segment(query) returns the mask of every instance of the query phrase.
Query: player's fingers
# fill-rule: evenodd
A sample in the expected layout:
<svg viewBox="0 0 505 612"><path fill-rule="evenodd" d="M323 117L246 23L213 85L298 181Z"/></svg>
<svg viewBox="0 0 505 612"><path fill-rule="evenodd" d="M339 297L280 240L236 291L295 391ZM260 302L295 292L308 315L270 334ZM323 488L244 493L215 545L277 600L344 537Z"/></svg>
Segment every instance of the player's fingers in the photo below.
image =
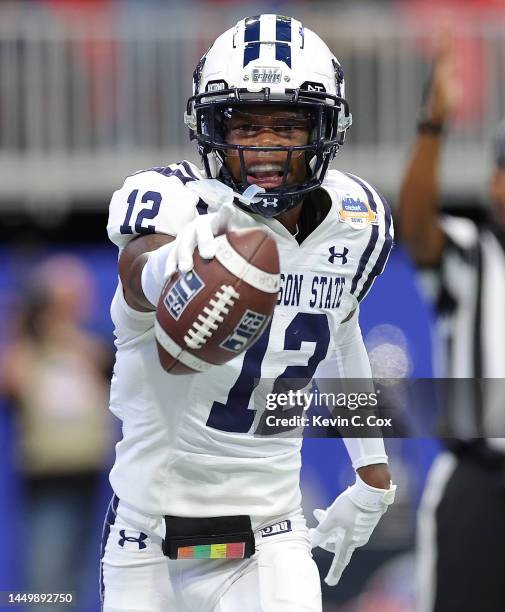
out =
<svg viewBox="0 0 505 612"><path fill-rule="evenodd" d="M311 528L308 533L311 545L311 548L314 548L320 545L323 540L323 536L317 529Z"/></svg>
<svg viewBox="0 0 505 612"><path fill-rule="evenodd" d="M314 509L313 514L313 515L320 524L326 517L327 513L327 511L320 509Z"/></svg>
<svg viewBox="0 0 505 612"><path fill-rule="evenodd" d="M346 532L344 528L338 527L331 531L329 536L321 545L324 549L328 551L333 553L338 556L342 547L344 546Z"/></svg>
<svg viewBox="0 0 505 612"><path fill-rule="evenodd" d="M215 255L216 250L214 234L213 235L212 226L205 217L201 217L196 224L196 237L200 256L205 259L212 259Z"/></svg>
<svg viewBox="0 0 505 612"><path fill-rule="evenodd" d="M172 248L168 254L166 259L164 271L163 280L167 280L176 272L177 268L177 257L176 248Z"/></svg>
<svg viewBox="0 0 505 612"><path fill-rule="evenodd" d="M325 583L329 586L333 586L337 585L342 575L344 567L341 566L340 560L336 557L334 557L332 564L324 580Z"/></svg>
<svg viewBox="0 0 505 612"><path fill-rule="evenodd" d="M343 538L339 538L339 540L336 544L335 553L331 566L325 578L325 583L331 586L335 586L339 582L343 572L349 561L353 550L350 546L345 548L342 546L343 542Z"/></svg>
<svg viewBox="0 0 505 612"><path fill-rule="evenodd" d="M222 204L212 220L211 223L212 230L214 235L218 235L226 231L230 223L232 216L234 215L235 209L233 205L227 202Z"/></svg>
<svg viewBox="0 0 505 612"><path fill-rule="evenodd" d="M328 531L321 527L327 516L327 511L320 509L316 509L312 511L315 518L318 522L318 526L314 529L310 529L309 532L311 535L312 547L319 546L323 540L325 540L328 536Z"/></svg>
<svg viewBox="0 0 505 612"><path fill-rule="evenodd" d="M193 254L196 244L195 228L191 225L186 227L184 231L179 236L177 241L176 250L177 267L178 267L180 271L184 273L190 271L193 267Z"/></svg>
<svg viewBox="0 0 505 612"><path fill-rule="evenodd" d="M335 586L340 580L343 573L345 569L349 564L350 560L356 547L352 546L346 550L344 555L340 555L337 562L335 562L336 558L334 559L334 563L335 567L328 572L327 579L329 579L324 581L330 586Z"/></svg>
<svg viewBox="0 0 505 612"><path fill-rule="evenodd" d="M311 542L313 548L321 545L324 540L327 539L328 535L327 531L321 530L320 525L325 519L327 515L327 511L320 509L316 509L312 512L314 516L319 523L318 527L309 529L309 535Z"/></svg>

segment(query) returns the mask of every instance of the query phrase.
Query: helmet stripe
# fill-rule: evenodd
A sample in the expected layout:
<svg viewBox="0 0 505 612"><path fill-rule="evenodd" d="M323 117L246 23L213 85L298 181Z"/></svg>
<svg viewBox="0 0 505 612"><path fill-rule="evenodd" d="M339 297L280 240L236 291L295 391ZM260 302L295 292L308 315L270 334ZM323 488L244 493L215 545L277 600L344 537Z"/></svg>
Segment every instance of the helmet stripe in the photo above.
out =
<svg viewBox="0 0 505 612"><path fill-rule="evenodd" d="M276 18L276 60L285 62L290 69L291 67L291 52L292 30L292 21L291 17L278 16Z"/></svg>
<svg viewBox="0 0 505 612"><path fill-rule="evenodd" d="M248 18L245 22L244 41L245 43L252 42L256 42L260 41L260 16L258 15L253 17Z"/></svg>
<svg viewBox="0 0 505 612"><path fill-rule="evenodd" d="M291 32L292 22L291 17L287 17L276 15L276 40L279 41L291 42L292 38Z"/></svg>
<svg viewBox="0 0 505 612"><path fill-rule="evenodd" d="M244 50L243 66L246 67L250 62L259 58L260 52L260 16L259 15L246 19L245 23L244 38L245 47Z"/></svg>

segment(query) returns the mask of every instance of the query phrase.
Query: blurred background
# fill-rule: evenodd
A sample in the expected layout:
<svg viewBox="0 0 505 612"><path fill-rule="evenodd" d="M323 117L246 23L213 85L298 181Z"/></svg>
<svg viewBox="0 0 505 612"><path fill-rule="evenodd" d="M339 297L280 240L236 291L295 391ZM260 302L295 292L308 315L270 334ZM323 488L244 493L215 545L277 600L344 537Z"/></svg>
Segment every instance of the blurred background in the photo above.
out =
<svg viewBox="0 0 505 612"><path fill-rule="evenodd" d="M110 195L132 171L185 159L198 161L182 120L195 64L217 35L245 16L271 11L293 16L321 35L343 64L354 123L334 166L367 178L395 205L408 150L413 140L423 86L429 71L435 31L442 22L452 24L463 92L444 154L442 179L445 207L478 218L486 207L486 184L491 165L491 141L497 121L505 115L505 4L499 0L290 1L248 3L237 0L33 0L0 2L0 439L0 590L50 588L78 591L78 610L98 610L98 565L100 529L110 492L107 476L120 428L107 411L108 382L113 358L113 338L108 306L117 282L116 248L108 243L105 228ZM440 450L437 440L394 440L387 445L400 495L365 550L357 552L337 589L323 588L326 612L412 612L415 608L415 515L430 464ZM362 329L370 351L379 362L394 358L394 376L428 377L433 375L431 344L433 309L420 293L411 262L398 242L386 271L362 307ZM314 507L327 505L351 480L351 467L338 440L307 440L304 447L303 487L307 517ZM316 557L324 576L331 559L321 551Z"/></svg>

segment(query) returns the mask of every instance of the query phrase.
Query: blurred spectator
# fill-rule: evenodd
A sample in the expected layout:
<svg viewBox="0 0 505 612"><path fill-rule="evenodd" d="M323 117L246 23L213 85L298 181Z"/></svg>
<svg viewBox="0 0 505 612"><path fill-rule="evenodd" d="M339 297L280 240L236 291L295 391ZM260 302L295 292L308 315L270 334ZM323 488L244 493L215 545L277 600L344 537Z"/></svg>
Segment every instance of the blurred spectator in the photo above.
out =
<svg viewBox="0 0 505 612"><path fill-rule="evenodd" d="M79 259L68 256L53 256L35 268L19 303L16 334L6 349L1 370L3 390L16 408L20 438L19 468L25 480L27 512L24 549L27 562L27 588L32 592L77 591L89 558L88 553L96 541L89 527L96 501L97 486L109 445L110 433L107 405L108 388L105 376L110 357L97 340L81 328L92 307L93 287L91 276Z"/></svg>
<svg viewBox="0 0 505 612"><path fill-rule="evenodd" d="M482 69L489 61L490 50L486 45L486 39L482 37L482 28L475 27L479 22L488 24L484 27L488 32L491 25L505 24L505 2L501 0L396 0L395 5L399 12L405 15L411 28L418 29L421 25L429 31L443 23L450 24L459 33L454 42L455 48L454 61L457 65L459 83L463 93L458 102L451 111L451 120L459 126L469 129L477 122L485 123L486 119L485 114L494 101L487 98L492 90L487 81L494 78L493 71ZM433 49L423 48L424 54L432 54Z"/></svg>
<svg viewBox="0 0 505 612"><path fill-rule="evenodd" d="M496 396L489 379L505 379L505 124L499 128L496 138L495 165L490 182L490 194L494 205L492 214L481 225L470 219L438 214L439 188L438 177L444 132L460 97L451 36L446 31L440 37L427 98L418 127L418 136L405 171L400 196L400 232L414 260L422 270L436 307L441 352L438 356L440 375L464 380L454 381L453 392L446 405L447 417L444 434L447 438L447 449L433 465L421 506L419 518L419 612L494 612L505 609L505 590L502 577L505 573L505 522L505 441L502 437L505 425L503 394Z"/></svg>
<svg viewBox="0 0 505 612"><path fill-rule="evenodd" d="M71 42L77 50L75 60L79 59L77 67L89 84L88 116L82 117L87 125L97 122L100 127L98 138L110 140L109 132L114 124L117 100L114 95L114 88L105 85L115 80L117 72L118 46L114 36L114 24L117 17L114 11L114 2L110 0L41 0L59 20L72 31L81 32L81 36Z"/></svg>

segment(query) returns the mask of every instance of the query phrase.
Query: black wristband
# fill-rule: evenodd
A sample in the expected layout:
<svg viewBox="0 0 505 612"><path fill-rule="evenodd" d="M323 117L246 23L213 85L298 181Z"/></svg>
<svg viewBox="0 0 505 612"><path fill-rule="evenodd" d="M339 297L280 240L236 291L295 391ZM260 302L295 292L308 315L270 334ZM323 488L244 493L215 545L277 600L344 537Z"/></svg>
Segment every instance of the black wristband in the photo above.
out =
<svg viewBox="0 0 505 612"><path fill-rule="evenodd" d="M442 135L445 127L443 123L441 122L426 120L420 120L417 124L417 133L421 134Z"/></svg>

